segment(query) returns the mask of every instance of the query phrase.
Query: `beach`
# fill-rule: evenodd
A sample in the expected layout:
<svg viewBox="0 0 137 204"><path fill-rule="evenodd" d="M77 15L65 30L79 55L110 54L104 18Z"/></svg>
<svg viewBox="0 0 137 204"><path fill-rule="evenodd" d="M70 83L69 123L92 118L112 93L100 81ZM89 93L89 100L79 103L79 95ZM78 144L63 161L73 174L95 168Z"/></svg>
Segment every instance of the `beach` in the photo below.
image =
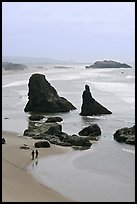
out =
<svg viewBox="0 0 137 204"><path fill-rule="evenodd" d="M34 146L35 140L33 139L26 138L22 136L18 136L18 134L16 133L4 131L2 137L6 138L6 144L2 144L2 202L72 202L68 199L47 186L43 185L36 180L27 170L28 165L35 162L40 159L39 158L32 160L31 157L31 149L35 149ZM69 151L69 148L65 148L56 146L52 144L50 148L40 148L39 153L39 157L45 157L51 155L57 154L61 154L67 151ZM20 146L23 146L23 144L29 145L30 149L20 149Z"/></svg>
<svg viewBox="0 0 137 204"><path fill-rule="evenodd" d="M85 69L83 65L73 65L74 69L55 69L47 65L42 69L30 69L19 72L4 73L2 77L2 124L3 136L8 143L2 145L2 167L3 171L2 180L2 188L3 202L7 201L42 202L56 201L95 202L135 202L135 146L116 142L113 137L114 132L120 128L133 126L135 122L135 69L119 69ZM78 109L66 113L44 114L45 118L40 122L44 122L48 117L59 116L64 120L61 123L63 132L71 135L76 134L85 127L91 124L98 124L101 129L101 136L98 137L98 141L92 145L90 149L82 151L76 151L71 148L51 145L51 148L39 149L40 154L38 159L31 160L31 149L28 150L20 149L20 145L28 144L32 149L35 141L27 137L22 137L24 130L29 127L29 118L30 114L24 112L24 108L28 100L28 83L30 76L34 73L39 73L44 74L46 78L57 91L59 95L64 97L75 105ZM91 116L80 116L82 98L82 94L85 84L89 85L94 98L103 105L113 112L109 115Z"/></svg>

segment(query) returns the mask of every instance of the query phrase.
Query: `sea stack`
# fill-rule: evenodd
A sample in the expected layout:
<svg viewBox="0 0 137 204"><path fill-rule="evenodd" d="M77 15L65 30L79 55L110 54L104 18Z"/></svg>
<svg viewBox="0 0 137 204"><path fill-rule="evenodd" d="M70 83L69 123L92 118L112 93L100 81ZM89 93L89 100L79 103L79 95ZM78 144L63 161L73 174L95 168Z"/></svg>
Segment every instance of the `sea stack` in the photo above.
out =
<svg viewBox="0 0 137 204"><path fill-rule="evenodd" d="M87 85L85 85L85 91L84 89L82 97L83 101L81 109L81 111L80 115L85 116L99 115L104 114L111 114L113 113L99 103L92 97L89 86Z"/></svg>
<svg viewBox="0 0 137 204"><path fill-rule="evenodd" d="M71 110L75 110L76 108L73 104L63 97L60 97L54 87L46 80L45 75L39 74L34 74L30 77L28 87L29 87L28 98L29 100L24 109L25 112L39 112L52 113L63 112L67 112Z"/></svg>

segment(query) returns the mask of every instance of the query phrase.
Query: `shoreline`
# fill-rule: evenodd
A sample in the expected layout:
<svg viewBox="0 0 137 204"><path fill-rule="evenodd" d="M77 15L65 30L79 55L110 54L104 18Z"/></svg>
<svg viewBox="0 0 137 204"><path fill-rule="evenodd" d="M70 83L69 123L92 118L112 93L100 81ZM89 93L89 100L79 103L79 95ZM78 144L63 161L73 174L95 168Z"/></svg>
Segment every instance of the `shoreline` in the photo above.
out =
<svg viewBox="0 0 137 204"><path fill-rule="evenodd" d="M38 149L39 151L39 156L37 159L48 156L53 155L62 154L71 150L70 148L64 147L59 147L51 144L51 148L36 148L34 147L34 143L39 140L36 140L23 136L18 136L18 133L6 131L2 131L2 138L4 137L6 141L6 144L2 144L2 202L74 202L69 199L54 190L47 186L43 185L39 182L36 179L36 178L27 171L27 167L36 160L31 160L31 153L32 149ZM20 149L20 146L23 146L24 144L28 145L31 149Z"/></svg>

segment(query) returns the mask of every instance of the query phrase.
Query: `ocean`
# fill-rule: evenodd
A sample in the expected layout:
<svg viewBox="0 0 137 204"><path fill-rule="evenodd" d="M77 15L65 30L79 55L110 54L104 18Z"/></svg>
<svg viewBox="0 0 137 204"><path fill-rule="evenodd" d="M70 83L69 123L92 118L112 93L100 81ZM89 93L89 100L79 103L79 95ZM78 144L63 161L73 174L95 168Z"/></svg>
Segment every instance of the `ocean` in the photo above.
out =
<svg viewBox="0 0 137 204"><path fill-rule="evenodd" d="M101 135L96 143L92 145L90 149L82 151L78 150L73 150L63 154L39 159L37 167L33 169L31 164L27 170L43 184L45 184L75 201L96 202L135 202L135 146L116 142L113 137L114 132L120 128L133 126L135 123L135 65L131 68L110 68L96 69L94 68L86 69L84 64L74 64L72 69L66 68L55 68L51 65L42 65L44 68L34 68L31 66L28 70L20 71L16 71L9 74L2 74L2 129L4 130L18 132L18 135L22 135L24 131L28 126L28 121L29 114L24 112L24 108L28 100L28 83L30 76L34 73L40 73L44 74L49 82L57 91L59 95L64 97L70 101L77 109L67 113L45 114L45 117L54 116L59 116L63 118L63 121L61 122L63 131L69 134L76 134L85 127L92 123L96 123L100 126L102 134ZM86 84L89 85L92 95L96 100L112 112L110 115L92 116L80 116L82 101L82 93Z"/></svg>

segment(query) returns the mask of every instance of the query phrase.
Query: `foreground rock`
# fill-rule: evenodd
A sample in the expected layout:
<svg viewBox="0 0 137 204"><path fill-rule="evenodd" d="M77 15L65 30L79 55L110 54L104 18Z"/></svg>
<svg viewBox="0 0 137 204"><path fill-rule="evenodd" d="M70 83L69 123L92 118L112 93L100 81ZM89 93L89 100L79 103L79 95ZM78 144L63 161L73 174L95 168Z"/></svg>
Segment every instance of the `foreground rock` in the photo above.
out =
<svg viewBox="0 0 137 204"><path fill-rule="evenodd" d="M44 118L44 116L40 115L31 115L29 118L29 120L36 121L38 121Z"/></svg>
<svg viewBox="0 0 137 204"><path fill-rule="evenodd" d="M122 142L128 144L135 145L135 124L134 126L129 128L127 127L122 128L117 130L114 134L114 138L117 142L121 142L122 144Z"/></svg>
<svg viewBox="0 0 137 204"><path fill-rule="evenodd" d="M97 125L99 124L91 124L90 126L86 127L79 132L78 134L81 136L87 136L90 140L94 139L92 140L97 140L96 136L102 135L101 134L101 130L99 126Z"/></svg>
<svg viewBox="0 0 137 204"><path fill-rule="evenodd" d="M89 86L87 85L85 85L85 89L82 96L83 100L82 107L81 106L81 111L80 115L85 116L99 115L104 114L111 114L113 113L99 103L92 97Z"/></svg>
<svg viewBox="0 0 137 204"><path fill-rule="evenodd" d="M66 99L62 97L60 97L54 87L50 85L50 83L46 80L44 75L40 74L34 74L30 77L29 81L29 85L28 83L29 89L28 96L29 100L25 107L24 111L27 112L41 112L52 113L63 112L67 112L71 110L75 110L76 108L77 107L73 106L71 102L70 102Z"/></svg>
<svg viewBox="0 0 137 204"><path fill-rule="evenodd" d="M2 138L2 144L6 144L6 142L5 138Z"/></svg>
<svg viewBox="0 0 137 204"><path fill-rule="evenodd" d="M69 146L76 147L74 146L80 147L77 149L84 149L82 150L89 148L92 144L89 140L88 138L77 136L79 135L68 135L67 133L63 132L62 131L62 127L60 124L54 123L44 123L39 126L36 126L30 127L24 131L24 136L32 137L34 139L41 139L47 141L51 142L50 143L62 146ZM37 147L41 146L40 147L44 144L38 142L36 145Z"/></svg>
<svg viewBox="0 0 137 204"><path fill-rule="evenodd" d="M87 66L85 67L88 68L131 68L131 66L127 65L127 64L114 61L110 60L106 61L108 60L103 60L105 61L96 61L93 65Z"/></svg>
<svg viewBox="0 0 137 204"><path fill-rule="evenodd" d="M46 147L44 148L49 148L50 147L50 143L47 141L38 141L40 142L36 142L34 146L37 148Z"/></svg>
<svg viewBox="0 0 137 204"><path fill-rule="evenodd" d="M44 122L48 123L51 122L49 123L56 122L60 122L64 120L60 117L50 117Z"/></svg>

